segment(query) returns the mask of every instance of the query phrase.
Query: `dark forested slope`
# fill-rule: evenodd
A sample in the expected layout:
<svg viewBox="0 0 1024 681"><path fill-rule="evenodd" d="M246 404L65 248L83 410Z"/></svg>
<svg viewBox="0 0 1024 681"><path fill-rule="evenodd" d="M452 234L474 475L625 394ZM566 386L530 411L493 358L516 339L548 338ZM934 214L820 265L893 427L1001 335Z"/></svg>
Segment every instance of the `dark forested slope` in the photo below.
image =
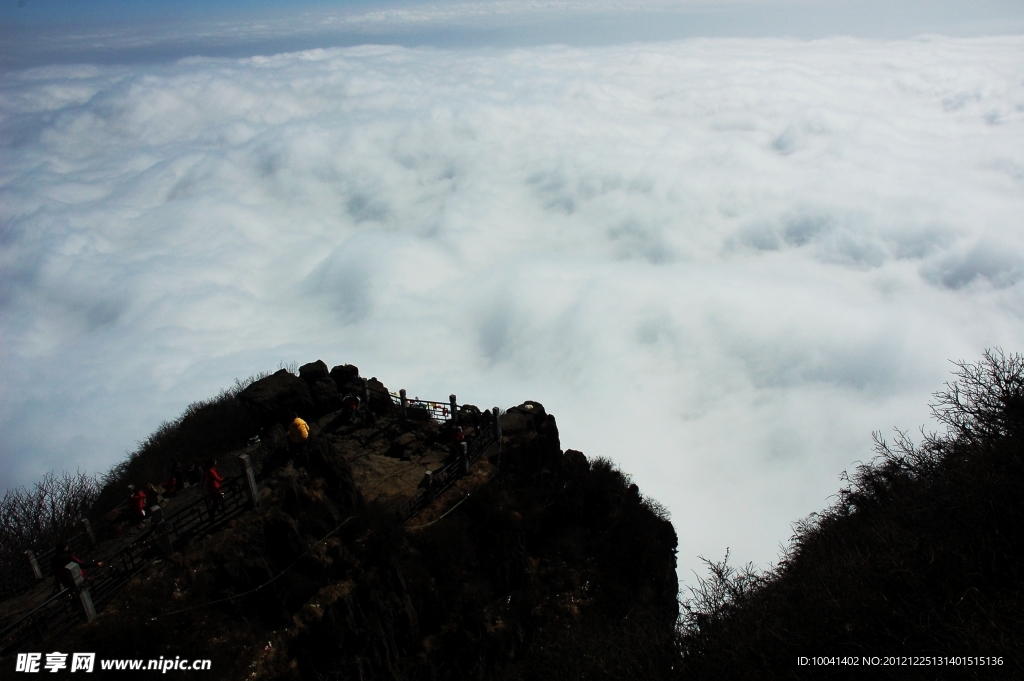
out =
<svg viewBox="0 0 1024 681"><path fill-rule="evenodd" d="M876 436L878 459L858 469L831 507L799 524L786 557L768 574L730 568L725 562L711 564L712 574L689 599L681 641L683 678L704 679L733 678L1024 678L1024 395L1024 358L991 352L979 364L959 363L957 379L935 397L934 414L948 432L930 436L916 446L901 434L892 447ZM863 667L866 658L881 658L871 669L797 664L800 656L848 656Z"/></svg>

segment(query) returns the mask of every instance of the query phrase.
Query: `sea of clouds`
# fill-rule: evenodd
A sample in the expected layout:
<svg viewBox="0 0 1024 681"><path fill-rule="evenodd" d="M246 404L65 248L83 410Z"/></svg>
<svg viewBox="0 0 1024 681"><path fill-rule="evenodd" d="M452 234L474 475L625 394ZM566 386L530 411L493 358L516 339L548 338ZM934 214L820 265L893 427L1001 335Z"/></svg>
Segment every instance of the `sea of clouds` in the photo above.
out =
<svg viewBox="0 0 1024 681"><path fill-rule="evenodd" d="M949 378L952 359L976 360L987 347L1024 348L1024 37L898 41L726 39L606 47L457 50L357 47L242 59L191 58L168 64L39 67L0 74L0 485L29 484L50 468L101 472L191 401L212 396L238 378L293 362L350 363L413 396L506 407L534 398L557 416L563 446L612 459L671 511L680 539L680 576L703 573L697 555L768 564L791 533L791 522L821 508L839 486L839 472L871 457L872 430L931 428L929 398Z"/></svg>

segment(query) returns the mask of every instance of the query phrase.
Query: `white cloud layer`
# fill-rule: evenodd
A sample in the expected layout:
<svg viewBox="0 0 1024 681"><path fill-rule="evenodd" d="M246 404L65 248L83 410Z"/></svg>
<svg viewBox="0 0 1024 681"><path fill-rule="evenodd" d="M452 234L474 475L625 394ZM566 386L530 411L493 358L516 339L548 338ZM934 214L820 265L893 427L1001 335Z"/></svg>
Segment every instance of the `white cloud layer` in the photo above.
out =
<svg viewBox="0 0 1024 681"><path fill-rule="evenodd" d="M699 569L698 554L767 563L790 534L790 523L825 504L844 468L870 456L870 431L927 424L929 395L949 377L948 359L976 359L985 347L1024 348L1024 37L904 42L712 40L585 49L543 48L482 52L366 47L234 60L187 59L171 65L45 67L0 75L0 484L28 484L49 468L102 471L183 406L281 361L349 362L414 396L444 398L451 392L484 407L537 399L558 417L564 447L612 458L674 513L682 578Z"/></svg>

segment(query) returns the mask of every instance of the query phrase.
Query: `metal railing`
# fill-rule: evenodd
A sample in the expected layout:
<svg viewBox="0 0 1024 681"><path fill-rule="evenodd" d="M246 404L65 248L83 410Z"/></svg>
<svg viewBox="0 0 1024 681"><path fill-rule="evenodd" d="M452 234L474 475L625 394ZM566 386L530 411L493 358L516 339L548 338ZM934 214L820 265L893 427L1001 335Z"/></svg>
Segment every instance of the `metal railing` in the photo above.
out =
<svg viewBox="0 0 1024 681"><path fill-rule="evenodd" d="M417 397L408 397L404 389L397 392L388 392L366 386L364 397L374 408L401 412L406 419L417 421L425 421L430 420L441 423L451 420L457 416L457 406L453 394L448 402L421 399Z"/></svg>
<svg viewBox="0 0 1024 681"><path fill-rule="evenodd" d="M477 429L475 436L468 440L465 454L466 460L464 464L461 454L438 470L428 473L424 480L424 485L408 499L399 506L398 513L403 523L414 517L430 504L435 498L446 490L471 467L498 438L498 429L492 420L488 420Z"/></svg>
<svg viewBox="0 0 1024 681"><path fill-rule="evenodd" d="M424 412L429 419L443 423L451 418L451 414L450 405L445 403L426 400L412 399L408 400L407 411L413 411Z"/></svg>
<svg viewBox="0 0 1024 681"><path fill-rule="evenodd" d="M107 603L136 575L164 553L159 546L162 540L170 540L172 546L214 529L247 508L252 507L244 472L240 475L227 479L221 488L222 499L215 501L213 495L205 494L145 530L129 542L104 559L106 566L98 569L97 576L86 583L96 610ZM5 657L32 644L42 645L66 632L83 618L81 609L73 602L74 592L66 587L0 631L0 657Z"/></svg>
<svg viewBox="0 0 1024 681"><path fill-rule="evenodd" d="M56 552L56 548L51 546L44 551L31 550L32 558L28 557L28 552L24 552L24 559L10 565L10 569L4 570L0 576L0 599L9 599L34 587L47 577L47 568ZM67 539L73 553L80 554L89 551L94 545L95 535L90 533L93 528L89 525L89 529L85 529ZM40 577L36 574L30 565L33 558L42 573ZM115 511L127 506L127 499L109 511L105 516ZM79 520L78 524L88 523L87 519L83 517Z"/></svg>
<svg viewBox="0 0 1024 681"><path fill-rule="evenodd" d="M64 588L7 627L0 631L0 657L5 657L32 644L41 645L67 631L77 620L78 611L72 600L72 589Z"/></svg>

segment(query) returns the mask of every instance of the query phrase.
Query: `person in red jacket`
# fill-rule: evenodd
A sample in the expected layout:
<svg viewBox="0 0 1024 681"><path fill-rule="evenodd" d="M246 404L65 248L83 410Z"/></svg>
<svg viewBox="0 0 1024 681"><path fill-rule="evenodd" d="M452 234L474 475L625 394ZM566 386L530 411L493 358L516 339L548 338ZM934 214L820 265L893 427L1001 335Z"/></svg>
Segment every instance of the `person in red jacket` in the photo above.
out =
<svg viewBox="0 0 1024 681"><path fill-rule="evenodd" d="M65 566L72 562L77 564L82 568L81 573L84 578L86 575L84 568L103 567L103 561L87 561L80 558L73 554L69 542L62 540L56 543L55 550L51 565L55 581L55 589L59 591L66 586L74 586L68 580L67 574L64 570Z"/></svg>
<svg viewBox="0 0 1024 681"><path fill-rule="evenodd" d="M451 442L448 461L456 459L461 455L463 444L465 440L465 435L462 427L456 427L453 431L452 444Z"/></svg>
<svg viewBox="0 0 1024 681"><path fill-rule="evenodd" d="M216 513L223 500L223 492L221 492L221 486L225 479L216 469L216 459L209 459L204 467L202 486L207 493L207 506L209 511L211 524L214 522Z"/></svg>
<svg viewBox="0 0 1024 681"><path fill-rule="evenodd" d="M128 485L129 499L129 509L133 517L140 521L146 517L146 494L141 490L137 490L134 485Z"/></svg>
<svg viewBox="0 0 1024 681"><path fill-rule="evenodd" d="M174 496L183 485L182 468L180 462L175 462L170 472L170 476L162 483L164 490L164 496L169 498Z"/></svg>
<svg viewBox="0 0 1024 681"><path fill-rule="evenodd" d="M164 490L164 496L168 498L172 497L178 492L178 478L172 476L162 482L161 485Z"/></svg>

